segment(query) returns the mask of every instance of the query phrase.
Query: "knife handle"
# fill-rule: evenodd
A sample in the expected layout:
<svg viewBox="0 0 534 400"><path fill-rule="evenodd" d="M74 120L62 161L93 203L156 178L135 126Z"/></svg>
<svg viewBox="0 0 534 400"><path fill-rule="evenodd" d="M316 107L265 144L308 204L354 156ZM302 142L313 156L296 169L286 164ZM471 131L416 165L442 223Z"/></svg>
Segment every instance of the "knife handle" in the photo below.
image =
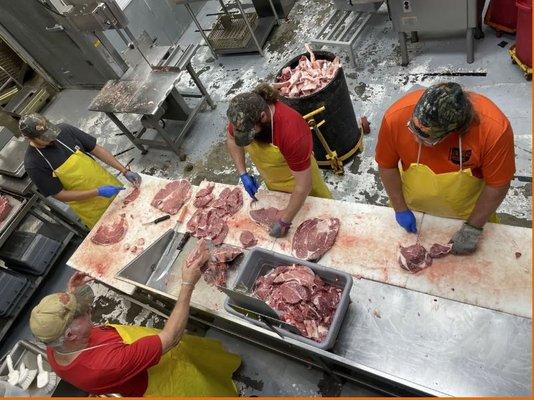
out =
<svg viewBox="0 0 534 400"><path fill-rule="evenodd" d="M163 216L162 216L158 218L153 221L154 224L157 224L163 221L170 219L170 215L165 215Z"/></svg>

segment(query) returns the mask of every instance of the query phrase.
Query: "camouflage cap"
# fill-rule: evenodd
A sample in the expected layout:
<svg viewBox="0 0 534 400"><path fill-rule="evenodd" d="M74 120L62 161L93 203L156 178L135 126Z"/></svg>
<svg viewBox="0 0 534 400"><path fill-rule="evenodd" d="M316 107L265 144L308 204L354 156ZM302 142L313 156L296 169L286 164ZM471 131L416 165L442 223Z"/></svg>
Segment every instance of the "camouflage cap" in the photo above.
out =
<svg viewBox="0 0 534 400"><path fill-rule="evenodd" d="M267 107L267 103L262 97L255 93L250 92L237 95L230 100L229 106L227 112L227 117L234 127L234 135L235 141L238 146L247 146L253 141L256 133L255 126L260 120L261 114Z"/></svg>
<svg viewBox="0 0 534 400"><path fill-rule="evenodd" d="M27 137L31 139L41 139L51 141L55 140L58 136L61 131L57 125L53 124L45 117L40 114L36 113L28 114L22 116L19 122L19 128L22 134Z"/></svg>
<svg viewBox="0 0 534 400"><path fill-rule="evenodd" d="M473 117L473 111L472 106L460 84L450 82L437 84L426 89L416 105L413 114L413 120L418 122L421 131L430 139L438 139L453 131L460 131L469 125Z"/></svg>

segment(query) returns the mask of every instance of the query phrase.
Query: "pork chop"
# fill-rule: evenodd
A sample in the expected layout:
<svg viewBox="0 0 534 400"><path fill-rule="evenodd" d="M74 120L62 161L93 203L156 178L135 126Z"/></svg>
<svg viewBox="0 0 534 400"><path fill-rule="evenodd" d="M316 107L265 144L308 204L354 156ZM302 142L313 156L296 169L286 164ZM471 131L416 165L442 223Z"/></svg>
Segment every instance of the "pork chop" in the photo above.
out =
<svg viewBox="0 0 534 400"><path fill-rule="evenodd" d="M191 185L186 179L168 182L164 187L157 192L152 201L151 205L159 210L168 214L175 215L189 199L191 196Z"/></svg>
<svg viewBox="0 0 534 400"><path fill-rule="evenodd" d="M128 228L128 224L126 218L126 214L122 214L117 218L108 224L104 224L100 225L95 234L91 238L92 242L97 245L101 245L105 246L114 244L120 242L124 237Z"/></svg>

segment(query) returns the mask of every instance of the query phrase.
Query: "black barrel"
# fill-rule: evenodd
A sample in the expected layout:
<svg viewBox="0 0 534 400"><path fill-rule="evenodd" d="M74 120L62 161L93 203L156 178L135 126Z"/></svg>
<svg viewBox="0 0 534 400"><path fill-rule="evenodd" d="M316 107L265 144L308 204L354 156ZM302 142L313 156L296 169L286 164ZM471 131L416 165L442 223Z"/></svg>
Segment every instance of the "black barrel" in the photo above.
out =
<svg viewBox="0 0 534 400"><path fill-rule="evenodd" d="M319 128L331 150L336 151L338 157L342 158L352 152L352 154L343 160L344 164L356 154L355 148L359 142L361 133L357 121L350 97L343 69L340 67L330 82L319 91L309 95L295 98L280 97L282 101L299 112L303 116L325 105L326 110L314 117L317 122L324 119L326 123ZM326 151L314 133L314 153L317 161L327 162ZM325 59L331 61L336 57L333 53L325 51L314 51L316 59ZM308 56L307 52L295 57L279 70L277 76L281 75L282 69L288 66L292 68L296 67L300 58L304 55ZM324 164L320 167L329 167L329 164Z"/></svg>

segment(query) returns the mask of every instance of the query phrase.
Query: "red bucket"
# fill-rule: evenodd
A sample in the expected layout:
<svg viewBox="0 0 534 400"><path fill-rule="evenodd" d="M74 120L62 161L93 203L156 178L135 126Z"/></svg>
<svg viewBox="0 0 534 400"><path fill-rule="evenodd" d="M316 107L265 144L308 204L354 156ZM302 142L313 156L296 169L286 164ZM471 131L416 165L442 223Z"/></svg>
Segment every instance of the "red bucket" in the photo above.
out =
<svg viewBox="0 0 534 400"><path fill-rule="evenodd" d="M517 0L516 5L518 9L516 39L516 54L520 61L530 67L532 67L532 0Z"/></svg>
<svg viewBox="0 0 534 400"><path fill-rule="evenodd" d="M516 0L491 0L488 7L485 15L484 22L496 30L499 37L501 32L505 32L514 34L516 32L517 24L517 18L518 12L516 6Z"/></svg>

